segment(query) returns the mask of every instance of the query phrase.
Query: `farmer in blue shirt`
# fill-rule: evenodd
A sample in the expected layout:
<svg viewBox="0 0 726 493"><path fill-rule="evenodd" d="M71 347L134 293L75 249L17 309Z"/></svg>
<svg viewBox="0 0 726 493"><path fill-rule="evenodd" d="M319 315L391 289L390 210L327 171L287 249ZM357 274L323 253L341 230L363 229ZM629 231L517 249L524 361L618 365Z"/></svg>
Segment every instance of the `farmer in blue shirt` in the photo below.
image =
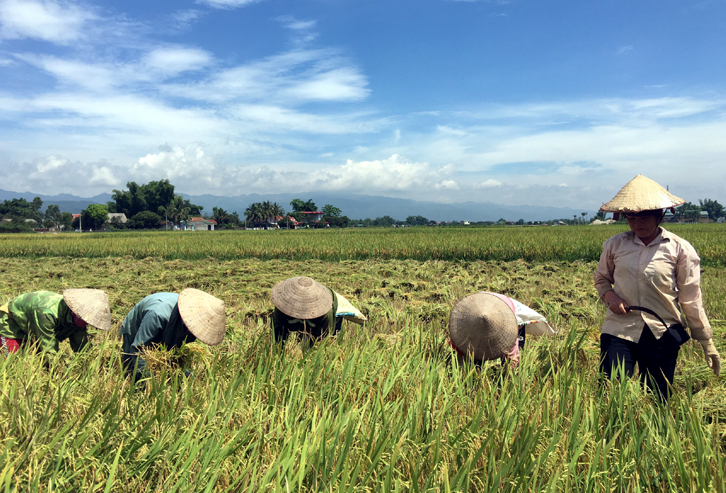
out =
<svg viewBox="0 0 726 493"><path fill-rule="evenodd" d="M161 345L168 350L198 340L212 346L217 345L223 340L225 333L225 306L223 301L207 293L189 287L179 294L163 292L150 295L141 300L125 318L120 331L123 338L123 361L127 372L133 375L135 381L148 375L145 361L141 356L143 349Z"/></svg>

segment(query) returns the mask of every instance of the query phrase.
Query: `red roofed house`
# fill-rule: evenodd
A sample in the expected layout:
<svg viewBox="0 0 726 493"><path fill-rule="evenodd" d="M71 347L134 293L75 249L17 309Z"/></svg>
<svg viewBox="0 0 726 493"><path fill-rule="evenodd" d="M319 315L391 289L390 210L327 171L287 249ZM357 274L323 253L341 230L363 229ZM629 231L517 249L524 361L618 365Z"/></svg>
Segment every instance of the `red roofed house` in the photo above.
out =
<svg viewBox="0 0 726 493"><path fill-rule="evenodd" d="M320 211L304 211L299 214L303 214L304 220L307 223L317 222L322 220L324 213Z"/></svg>
<svg viewBox="0 0 726 493"><path fill-rule="evenodd" d="M194 217L189 219L186 223L186 229L194 231L212 231L217 223L215 220L209 219L205 219L202 217Z"/></svg>
<svg viewBox="0 0 726 493"><path fill-rule="evenodd" d="M297 221L294 217L287 215L289 216L277 216L274 218L276 226L280 228L297 229L301 223Z"/></svg>

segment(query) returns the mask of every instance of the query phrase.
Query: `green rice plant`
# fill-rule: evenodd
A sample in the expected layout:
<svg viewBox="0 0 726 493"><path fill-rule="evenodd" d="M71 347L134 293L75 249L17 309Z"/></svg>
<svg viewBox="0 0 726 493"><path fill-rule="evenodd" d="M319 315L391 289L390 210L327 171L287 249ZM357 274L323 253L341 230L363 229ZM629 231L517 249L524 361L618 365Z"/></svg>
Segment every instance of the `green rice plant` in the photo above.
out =
<svg viewBox="0 0 726 493"><path fill-rule="evenodd" d="M483 260L543 262L554 261L598 260L602 249L602 243L611 236L626 229L623 225L599 226L477 228L411 228L274 231L157 232L140 232L39 235L0 235L0 257L65 257L88 258L123 257L198 260L209 258L228 260L249 258L303 260L316 259L329 261L377 259L396 259L466 261ZM666 227L694 244L705 265L726 266L726 224L674 225Z"/></svg>
<svg viewBox="0 0 726 493"><path fill-rule="evenodd" d="M84 257L30 257L7 257L0 267L0 304L25 291L85 286L105 289L109 293L114 331L93 334L94 347L74 355L64 342L57 356L24 352L0 360L0 488L6 491L87 491L112 492L225 491L725 491L726 381L706 369L699 346L689 342L681 351L672 400L664 407L630 378L602 382L598 374L598 337L604 311L591 284L595 261L352 259L339 261L244 258ZM134 304L153 291L180 291L188 286L204 289L226 301L227 337L213 349L195 342L171 353L153 350L146 355L153 375L144 388L133 386L122 371L117 327ZM554 338L528 339L519 369L511 370L494 361L480 366L456 359L447 343L448 313L462 296L482 289L503 292L545 314L559 332ZM294 275L309 275L347 296L370 318L364 327L346 323L342 332L308 347L294 337L284 348L271 342L269 291L276 282ZM713 321L726 320L724 269L706 266L702 275L706 310ZM716 346L726 354L726 325L714 321ZM183 366L194 370L191 378L184 377Z"/></svg>

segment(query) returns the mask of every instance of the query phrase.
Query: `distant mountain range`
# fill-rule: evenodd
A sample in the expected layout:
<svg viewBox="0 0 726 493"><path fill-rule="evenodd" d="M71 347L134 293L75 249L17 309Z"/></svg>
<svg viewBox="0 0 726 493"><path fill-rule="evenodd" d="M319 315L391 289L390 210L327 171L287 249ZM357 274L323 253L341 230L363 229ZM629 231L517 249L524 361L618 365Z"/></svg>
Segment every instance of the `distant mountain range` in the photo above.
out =
<svg viewBox="0 0 726 493"><path fill-rule="evenodd" d="M404 220L409 216L422 216L430 220L443 221L496 221L502 218L508 221L541 221L545 220L578 217L582 211L577 209L522 205L518 206L509 206L491 203L473 202L465 202L445 204L441 203L366 195L317 192L272 194L248 194L231 197L208 195L194 195L178 192L192 203L203 206L203 212L211 214L213 207L220 207L230 213L237 211L241 218L245 210L251 203L264 201L277 202L286 210L290 209L290 201L297 198L307 201L311 198L320 209L326 204L331 204L341 209L342 214L352 219L374 218L388 215L398 220ZM30 201L38 195L43 201L43 205L57 204L62 212L79 213L90 204L97 203L104 204L111 200L111 194L105 193L88 198L80 197L68 194L48 195L25 192L13 192L0 189L0 201L16 198L23 198Z"/></svg>

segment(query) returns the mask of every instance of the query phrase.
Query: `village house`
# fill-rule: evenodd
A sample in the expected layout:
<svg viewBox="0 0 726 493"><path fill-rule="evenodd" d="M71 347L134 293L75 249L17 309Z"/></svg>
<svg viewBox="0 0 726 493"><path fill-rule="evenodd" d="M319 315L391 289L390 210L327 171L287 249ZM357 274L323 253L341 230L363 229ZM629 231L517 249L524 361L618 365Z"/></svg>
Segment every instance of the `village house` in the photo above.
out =
<svg viewBox="0 0 726 493"><path fill-rule="evenodd" d="M296 229L302 224L293 217L288 215L286 216L275 216L274 221L274 226L278 228Z"/></svg>
<svg viewBox="0 0 726 493"><path fill-rule="evenodd" d="M299 214L303 215L304 222L309 224L315 222L321 221L324 215L322 211L304 211Z"/></svg>
<svg viewBox="0 0 726 493"><path fill-rule="evenodd" d="M125 214L126 213L108 213L107 216L107 220L110 224L116 217L120 223L123 224L127 223L128 220Z"/></svg>
<svg viewBox="0 0 726 493"><path fill-rule="evenodd" d="M186 223L186 230L197 231L213 231L217 222L211 219L205 219L202 217L194 217L189 219Z"/></svg>

